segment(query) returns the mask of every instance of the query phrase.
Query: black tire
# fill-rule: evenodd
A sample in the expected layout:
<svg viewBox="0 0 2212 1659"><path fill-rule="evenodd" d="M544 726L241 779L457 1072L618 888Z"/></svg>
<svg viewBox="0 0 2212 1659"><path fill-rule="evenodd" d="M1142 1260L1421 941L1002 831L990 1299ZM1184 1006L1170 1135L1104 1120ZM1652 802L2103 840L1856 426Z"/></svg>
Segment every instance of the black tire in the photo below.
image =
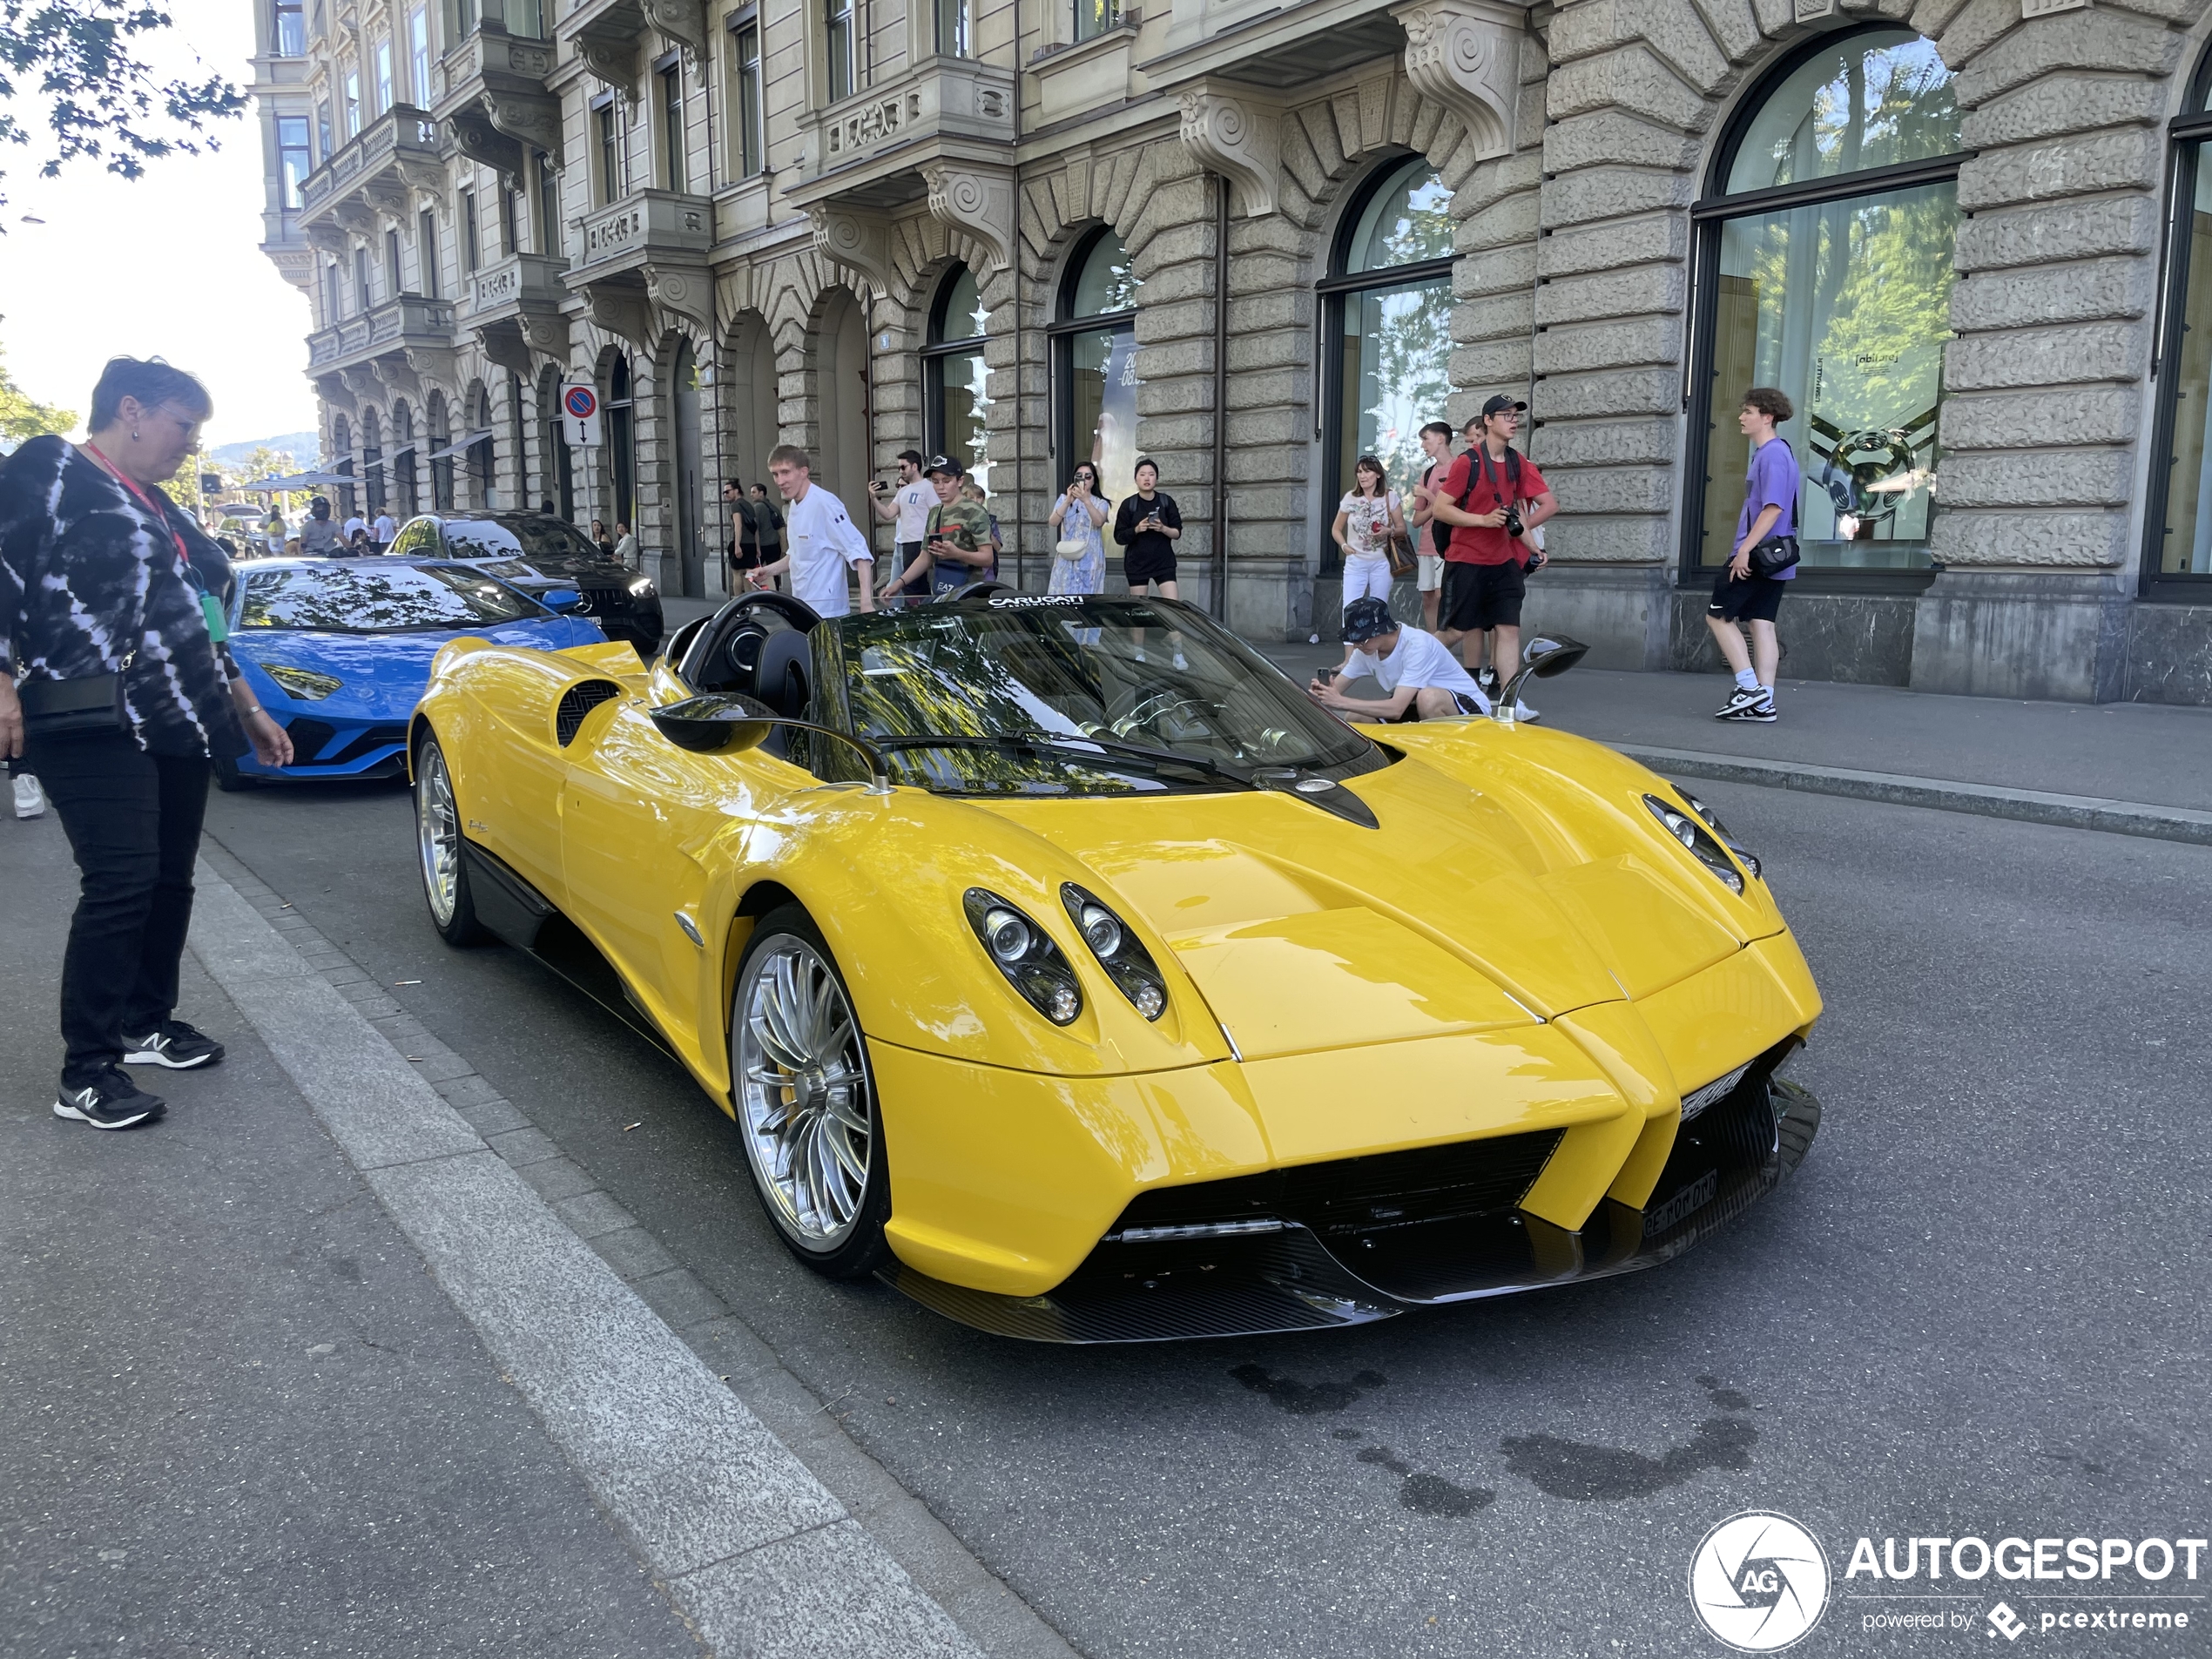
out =
<svg viewBox="0 0 2212 1659"><path fill-rule="evenodd" d="M426 730L415 746L413 795L418 846L418 868L433 926L446 943L455 948L469 948L489 942L491 936L476 918L462 846L460 819L442 752L434 733Z"/></svg>
<svg viewBox="0 0 2212 1659"><path fill-rule="evenodd" d="M241 792L258 787L262 780L256 777L241 772L234 758L215 758L212 765L216 788L225 792Z"/></svg>
<svg viewBox="0 0 2212 1659"><path fill-rule="evenodd" d="M868 1276L891 1258L883 1228L890 1215L890 1189L880 1100L867 1049L845 981L820 932L802 907L792 904L759 921L738 965L730 1016L732 1095L738 1132L757 1197L779 1238L807 1267L828 1278L850 1281ZM756 999L779 964L813 981L800 1002L809 1009L824 981L835 993L820 1045L779 1055L772 1050L785 1040L770 1034L768 1017ZM863 1146L866 1170L855 1182L852 1157ZM754 1071L790 1077L791 1083L767 1084ZM819 1063L827 1055L836 1069ZM865 1137L855 1127L864 1118Z"/></svg>

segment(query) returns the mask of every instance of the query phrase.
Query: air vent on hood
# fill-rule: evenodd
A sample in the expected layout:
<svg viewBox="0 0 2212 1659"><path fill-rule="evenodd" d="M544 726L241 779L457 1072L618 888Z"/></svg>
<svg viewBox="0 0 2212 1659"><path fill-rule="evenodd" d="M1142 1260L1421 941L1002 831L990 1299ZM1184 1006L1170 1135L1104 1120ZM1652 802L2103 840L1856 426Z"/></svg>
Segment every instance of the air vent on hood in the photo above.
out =
<svg viewBox="0 0 2212 1659"><path fill-rule="evenodd" d="M563 695L556 711L556 735L561 746L569 746L590 710L621 695L621 688L614 682L600 679L579 681Z"/></svg>

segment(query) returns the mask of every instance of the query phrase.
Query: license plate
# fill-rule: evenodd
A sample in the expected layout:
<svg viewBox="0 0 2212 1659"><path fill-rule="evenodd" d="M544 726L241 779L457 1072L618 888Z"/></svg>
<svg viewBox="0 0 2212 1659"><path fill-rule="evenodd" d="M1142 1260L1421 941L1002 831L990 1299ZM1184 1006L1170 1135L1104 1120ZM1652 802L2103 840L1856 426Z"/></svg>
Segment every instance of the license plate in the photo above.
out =
<svg viewBox="0 0 2212 1659"><path fill-rule="evenodd" d="M1656 1209L1646 1213L1644 1231L1647 1238L1665 1232L1702 1207L1712 1198L1717 1187L1717 1170L1710 1170Z"/></svg>

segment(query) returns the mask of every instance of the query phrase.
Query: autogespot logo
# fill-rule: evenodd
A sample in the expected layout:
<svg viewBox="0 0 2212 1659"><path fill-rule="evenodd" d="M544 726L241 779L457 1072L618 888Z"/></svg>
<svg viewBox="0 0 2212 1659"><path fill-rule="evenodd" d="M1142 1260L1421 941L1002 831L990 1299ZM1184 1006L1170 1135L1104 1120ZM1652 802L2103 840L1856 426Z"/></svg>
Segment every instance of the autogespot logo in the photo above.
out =
<svg viewBox="0 0 2212 1659"><path fill-rule="evenodd" d="M1748 1653L1772 1653L1789 1648L1811 1633L1819 1622L1830 1599L1831 1573L1824 1550L1811 1534L1787 1515L1754 1510L1731 1517L1709 1531L1692 1557L1689 1584L1691 1605L1709 1632L1729 1647Z"/></svg>

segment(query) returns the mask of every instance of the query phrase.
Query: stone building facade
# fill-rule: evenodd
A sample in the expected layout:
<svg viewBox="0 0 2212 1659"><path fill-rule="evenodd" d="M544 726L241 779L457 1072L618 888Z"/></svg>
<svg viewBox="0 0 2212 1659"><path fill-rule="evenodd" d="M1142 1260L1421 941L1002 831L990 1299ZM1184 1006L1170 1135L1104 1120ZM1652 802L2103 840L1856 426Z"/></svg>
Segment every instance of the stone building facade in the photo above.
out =
<svg viewBox="0 0 2212 1659"><path fill-rule="evenodd" d="M629 518L670 592L719 591L720 478L757 479L775 442L802 443L848 503L906 448L961 452L984 477L1008 536L1008 577L1042 588L1053 552L1048 514L1077 459L1099 460L1116 496L1136 453L1154 455L1184 514L1183 591L1256 639L1332 636L1338 597L1330 525L1361 452L1409 479L1422 420L1463 417L1500 389L1532 402L1528 448L1562 502L1528 619L1588 639L1611 666L1696 666L1713 660L1700 616L1742 493L1736 398L1757 380L1796 400L1807 562L1784 617L1785 673L2013 696L2212 702L2212 514L2197 522L2212 381L2212 174L2198 193L2208 0L1164 0L1157 11L1087 0L260 0L267 56L256 68L272 165L269 253L310 297L327 458L350 458L362 499L407 510L551 502L573 518ZM607 408L605 444L570 451L560 437L556 395L564 380L593 380ZM309 130L310 165L287 174L276 122Z"/></svg>

